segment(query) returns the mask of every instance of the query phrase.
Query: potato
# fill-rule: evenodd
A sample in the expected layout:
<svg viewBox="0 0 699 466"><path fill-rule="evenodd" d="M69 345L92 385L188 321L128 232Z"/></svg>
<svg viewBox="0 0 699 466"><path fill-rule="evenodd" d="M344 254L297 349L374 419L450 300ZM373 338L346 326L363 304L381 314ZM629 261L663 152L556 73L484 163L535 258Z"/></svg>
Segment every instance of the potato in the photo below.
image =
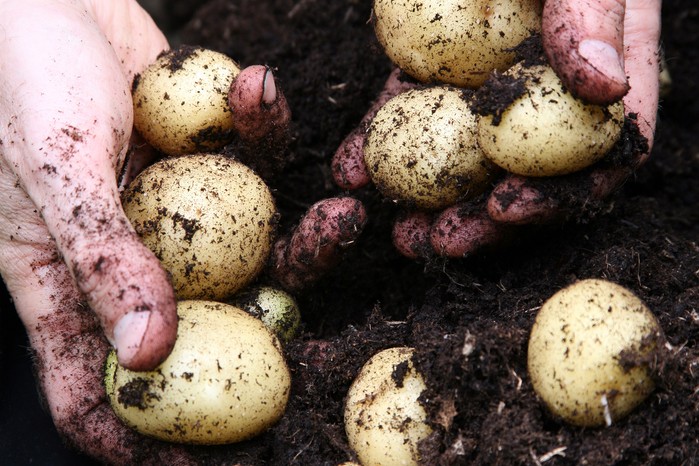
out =
<svg viewBox="0 0 699 466"><path fill-rule="evenodd" d="M503 71L514 63L515 55L512 49L531 34L541 30L541 9L538 0L507 0L458 2L406 0L374 0L374 24L376 35L389 58L404 71L422 82L439 82L474 88L481 85L493 69Z"/></svg>
<svg viewBox="0 0 699 466"><path fill-rule="evenodd" d="M135 79L132 90L134 106L134 126L148 143L167 155L178 155L218 150L233 139L233 116L228 104L228 92L233 81L240 71L238 64L224 54L199 47L183 46L177 49L165 52Z"/></svg>
<svg viewBox="0 0 699 466"><path fill-rule="evenodd" d="M134 372L119 366L114 350L110 354L106 367L105 386L109 401L116 414L129 426L143 434L166 441L193 444L222 444L242 441L258 435L272 425L283 415L290 392L290 373L286 365L279 342L260 321L236 307L220 303L201 301L180 301L178 305L179 326L176 344L168 358L154 370L149 372Z"/></svg>
<svg viewBox="0 0 699 466"><path fill-rule="evenodd" d="M404 201L424 209L440 209L452 204L462 198L469 198L482 192L489 181L493 166L485 158L476 141L476 118L470 109L463 90L445 86L409 90L391 99L382 107L371 122L364 148L365 163L372 180L382 194L392 199Z"/></svg>
<svg viewBox="0 0 699 466"><path fill-rule="evenodd" d="M414 368L411 361L414 349L405 347L397 347L384 350L376 354L366 363L353 383L347 395L344 414L344 423L350 446L354 450L363 466L378 465L417 465L419 460L418 443L433 431L426 422L426 413L417 399L426 388L423 378Z"/></svg>
<svg viewBox="0 0 699 466"><path fill-rule="evenodd" d="M490 115L480 117L478 124L478 141L485 155L493 162L509 172L525 176L539 177L563 175L578 171L594 163L606 155L620 137L624 119L623 103L619 102L607 107L585 104L570 94L552 69L546 65L527 67L517 64L505 73L505 79L523 82L525 87L521 95L502 112L499 124L494 124L494 117Z"/></svg>
<svg viewBox="0 0 699 466"><path fill-rule="evenodd" d="M259 318L283 343L287 343L298 335L301 320L300 311L295 299L288 293L280 289L267 286L247 290L236 297L235 302L238 306L253 316Z"/></svg>
<svg viewBox="0 0 699 466"><path fill-rule="evenodd" d="M558 292L548 299L539 312L531 332L528 351L528 369L534 389L553 414L572 424L582 426L595 426L608 425L628 414L650 394L654 387L648 364L661 336L661 329L654 316L639 298L623 287L605 280L589 279L577 282Z"/></svg>
<svg viewBox="0 0 699 466"><path fill-rule="evenodd" d="M130 185L122 196L124 211L142 240L156 255L171 274L174 288L178 299L197 299L224 300L251 282L265 266L272 246L277 215L272 194L261 178L240 162L218 155L199 154L162 160L143 171Z"/></svg>

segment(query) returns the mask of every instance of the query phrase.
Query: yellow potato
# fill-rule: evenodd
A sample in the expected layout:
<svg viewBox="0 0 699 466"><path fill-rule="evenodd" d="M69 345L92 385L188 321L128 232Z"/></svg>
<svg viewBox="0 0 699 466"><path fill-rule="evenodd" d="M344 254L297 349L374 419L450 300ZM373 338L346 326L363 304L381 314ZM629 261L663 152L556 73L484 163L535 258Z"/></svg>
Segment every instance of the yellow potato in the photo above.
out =
<svg viewBox="0 0 699 466"><path fill-rule="evenodd" d="M374 0L374 23L376 35L389 58L404 71L422 82L438 82L473 88L480 86L493 69L503 71L513 64L515 55L511 49L533 33L540 31L541 23L541 8L538 0L453 1L433 0Z"/></svg>
<svg viewBox="0 0 699 466"><path fill-rule="evenodd" d="M288 293L283 290L267 286L263 286L248 290L235 297L235 304L253 316L260 319L283 343L287 343L297 336L301 323L301 314L296 300Z"/></svg>
<svg viewBox="0 0 699 466"><path fill-rule="evenodd" d="M418 443L431 433L431 428L426 422L426 413L417 399L426 388L423 378L414 368L411 361L414 349L405 347L397 347L384 350L374 355L364 366L352 385L347 395L344 416L345 429L350 445L357 455L363 466L384 465L417 465L419 460Z"/></svg>
<svg viewBox="0 0 699 466"><path fill-rule="evenodd" d="M143 171L130 185L122 197L124 211L142 240L156 255L171 275L176 294L179 299L201 299L224 300L251 282L265 266L272 246L277 215L272 194L262 179L240 162L219 155L199 154L162 160Z"/></svg>
<svg viewBox="0 0 699 466"><path fill-rule="evenodd" d="M503 111L499 125L494 125L492 115L480 117L478 124L478 141L484 153L492 162L510 172L524 176L539 177L563 175L578 171L591 165L606 155L620 136L624 119L624 110L621 102L605 107L586 104L572 96L563 86L560 80L549 66L541 65L529 68L517 64L505 73L505 78L525 80L526 91Z"/></svg>
<svg viewBox="0 0 699 466"><path fill-rule="evenodd" d="M462 90L453 87L438 86L410 90L391 99L381 108L371 123L364 148L365 163L373 182L386 197L408 203L424 209L441 209L454 203L459 199L472 197L482 192L490 179L493 166L484 156L476 141L476 117L471 111Z"/></svg>
<svg viewBox="0 0 699 466"><path fill-rule="evenodd" d="M604 280L589 279L577 282L553 295L541 308L531 332L528 351L528 369L534 389L553 414L572 424L582 426L595 426L608 425L628 414L650 394L654 387L648 366L648 356L652 355L662 331L654 316L639 298L623 287Z"/></svg>
<svg viewBox="0 0 699 466"><path fill-rule="evenodd" d="M228 104L228 94L231 84L240 71L238 64L224 54L199 47L184 46L164 53L135 79L133 87L134 115L134 126L147 142L167 155L178 155L217 150L233 139L233 116Z"/></svg>
<svg viewBox="0 0 699 466"><path fill-rule="evenodd" d="M134 372L119 366L114 350L110 354L106 368L105 385L109 401L115 412L127 425L143 434L170 442L197 444L222 444L242 441L258 435L276 422L284 413L290 390L290 376L279 342L260 321L238 308L220 303L200 301L181 301L178 305L179 322L177 340L170 356L154 370L149 372Z"/></svg>

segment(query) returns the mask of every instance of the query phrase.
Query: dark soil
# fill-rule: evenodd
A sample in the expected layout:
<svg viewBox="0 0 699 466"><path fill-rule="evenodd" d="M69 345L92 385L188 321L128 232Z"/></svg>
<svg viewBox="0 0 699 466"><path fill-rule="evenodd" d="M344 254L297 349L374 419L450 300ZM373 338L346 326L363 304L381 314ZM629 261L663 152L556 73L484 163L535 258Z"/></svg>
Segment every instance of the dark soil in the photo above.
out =
<svg viewBox="0 0 699 466"><path fill-rule="evenodd" d="M204 450L212 460L221 457L242 464L334 465L353 458L342 428L343 397L364 362L378 350L403 344L417 348L417 365L424 374L429 390L422 396L435 432L421 447L424 464L503 465L699 465L699 162L699 8L694 0L666 0L663 4L664 47L673 87L663 98L653 156L593 217L559 226L521 229L508 245L461 260L436 259L418 263L401 257L391 246L390 231L398 209L369 188L353 194L366 203L370 218L364 234L339 267L314 287L299 295L306 333L287 347L294 384L287 412L279 424L261 436L244 444ZM269 0L210 0L177 35L184 42L224 51L244 65L263 63L273 67L294 114L294 136L284 177L273 181L284 229L290 227L313 202L340 193L329 175L329 161L336 147L359 121L391 69L372 34L369 0ZM654 369L658 389L626 419L602 429L573 428L551 417L533 392L526 369L527 338L537 310L550 295L575 280L589 277L606 278L631 289L645 301L659 319L669 343ZM474 349L464 356L467 344Z"/></svg>

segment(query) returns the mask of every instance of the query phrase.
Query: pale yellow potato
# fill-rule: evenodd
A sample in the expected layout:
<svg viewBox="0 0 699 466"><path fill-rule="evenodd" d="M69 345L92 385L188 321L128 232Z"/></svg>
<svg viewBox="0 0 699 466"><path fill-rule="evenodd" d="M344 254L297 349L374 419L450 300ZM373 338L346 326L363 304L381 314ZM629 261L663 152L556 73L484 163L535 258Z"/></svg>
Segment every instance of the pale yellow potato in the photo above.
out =
<svg viewBox="0 0 699 466"><path fill-rule="evenodd" d="M479 194L484 190L495 168L485 157L476 142L476 118L470 109L463 90L446 85L410 90L391 99L380 109L371 123L364 147L364 157L366 166L373 182L384 196L425 209L440 209L453 204L460 199L466 199Z"/></svg>
<svg viewBox="0 0 699 466"><path fill-rule="evenodd" d="M528 369L534 389L552 413L567 422L578 426L600 426L613 423L627 415L652 392L654 385L648 365L648 357L656 349L661 333L660 326L652 313L637 296L625 288L605 280L589 279L577 282L558 292L548 299L539 312L531 332L528 350Z"/></svg>
<svg viewBox="0 0 699 466"><path fill-rule="evenodd" d="M132 92L134 104L134 125L139 134L150 144L167 155L178 155L217 150L232 140L234 118L228 104L227 96L231 85L240 70L236 62L224 54L199 47L184 46L164 53L135 79Z"/></svg>
<svg viewBox="0 0 699 466"><path fill-rule="evenodd" d="M156 255L171 275L174 289L179 299L196 299L225 300L256 278L266 264L273 242L277 215L273 196L264 181L244 164L223 156L208 154L199 154L165 159L144 170L129 186L122 197L124 211L142 240Z"/></svg>
<svg viewBox="0 0 699 466"><path fill-rule="evenodd" d="M301 322L301 315L299 307L293 296L283 290L268 286L262 286L245 291L235 298L236 304L251 315L260 319L283 343L287 343L297 336Z"/></svg>
<svg viewBox="0 0 699 466"><path fill-rule="evenodd" d="M260 321L236 307L220 303L200 301L180 301L178 305L179 322L177 340L172 352L162 364L151 372L133 372L119 365L114 350L110 354L106 368L105 385L109 401L117 416L132 428L143 434L170 442L211 445L238 442L254 437L273 425L284 414L290 391L290 374L277 339Z"/></svg>
<svg viewBox="0 0 699 466"><path fill-rule="evenodd" d="M480 86L492 70L504 71L514 63L515 55L511 49L541 28L541 8L538 0L475 0L471 1L415 0L375 0L373 13L376 36L390 59L404 71L422 82L439 82L473 88Z"/></svg>
<svg viewBox="0 0 699 466"><path fill-rule="evenodd" d="M505 73L505 77L526 80L526 91L503 111L500 123L495 126L492 115L479 117L478 126L478 141L485 155L497 165L512 173L533 177L559 176L575 172L592 165L606 155L621 135L624 118L623 102L619 102L606 107L584 103L565 90L559 78L549 66L541 65L527 68L518 63Z"/></svg>
<svg viewBox="0 0 699 466"><path fill-rule="evenodd" d="M426 422L426 412L417 399L426 388L423 378L415 369L411 361L414 349L405 347L397 347L384 350L374 355L364 366L350 388L346 398L344 416L345 428L349 443L363 466L394 465L417 465L419 460L418 443L433 432Z"/></svg>

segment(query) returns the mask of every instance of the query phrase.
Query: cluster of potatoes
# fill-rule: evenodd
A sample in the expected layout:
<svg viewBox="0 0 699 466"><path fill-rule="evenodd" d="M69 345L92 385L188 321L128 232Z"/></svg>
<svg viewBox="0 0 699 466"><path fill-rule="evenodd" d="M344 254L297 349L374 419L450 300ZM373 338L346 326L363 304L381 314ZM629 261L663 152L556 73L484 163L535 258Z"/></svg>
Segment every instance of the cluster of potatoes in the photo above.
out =
<svg viewBox="0 0 699 466"><path fill-rule="evenodd" d="M374 0L374 24L377 37L389 58L403 71L425 85L396 96L381 109L371 123L364 148L365 163L373 183L387 197L421 209L437 210L481 194L501 169L522 176L543 177L565 175L588 167L605 156L620 136L624 118L623 104L619 102L608 106L591 105L572 97L548 64L528 66L516 62L514 50L522 41L539 32L541 25L541 9L539 0L501 0L490 2L456 2L401 0ZM519 84L522 91L494 115L479 116L474 113L472 102L475 89L486 86L495 78Z"/></svg>
<svg viewBox="0 0 699 466"><path fill-rule="evenodd" d="M233 116L227 104L227 93L239 70L237 64L224 54L194 47L186 47L165 53L136 79L133 91L136 130L154 147L168 156L145 169L128 186L121 197L124 211L144 243L154 252L169 273L178 302L178 332L175 346L166 360L151 372L133 372L119 365L114 351L108 358L105 382L108 398L115 412L125 423L141 433L167 441L197 444L223 444L250 439L276 422L284 414L290 391L290 376L281 344L293 337L299 326L300 315L294 299L283 291L265 287L239 293L254 281L266 264L274 238L277 215L274 199L267 185L253 170L231 158L199 151L215 151L230 141Z"/></svg>
<svg viewBox="0 0 699 466"><path fill-rule="evenodd" d="M364 148L364 161L374 184L387 197L421 209L436 210L482 193L500 170L531 177L559 176L582 170L603 158L620 137L625 113L621 101L607 106L590 105L571 96L549 65L516 63L513 48L541 29L539 0L504 0L467 3L407 0L374 0L373 18L376 35L389 58L403 71L425 85L402 93L387 102L371 121ZM541 309L531 332L528 353L528 368L533 388L554 417L574 425L590 427L608 425L630 413L654 390L649 364L663 334L656 319L640 299L628 290L609 281L592 279L576 282L549 298ZM344 421L348 440L362 465L419 464L418 444L432 433L419 398L425 388L425 380L412 364L412 348L389 348L370 358L352 385L345 401ZM522 91L494 115L477 115L473 109L474 89L488 85L490 77L519 85Z"/></svg>
<svg viewBox="0 0 699 466"><path fill-rule="evenodd" d="M662 339L662 331L654 315L642 301L630 291L613 282L597 279L588 279L575 282L551 296L540 309L530 334L528 352L528 370L532 386L553 417L576 426L589 427L608 426L624 417L645 400L654 388L651 365ZM397 347L379 352L368 361L352 385L346 398L344 421L348 439L362 466L388 464L419 465L419 443L433 432L419 398L426 387L425 380L412 364L413 348Z"/></svg>

